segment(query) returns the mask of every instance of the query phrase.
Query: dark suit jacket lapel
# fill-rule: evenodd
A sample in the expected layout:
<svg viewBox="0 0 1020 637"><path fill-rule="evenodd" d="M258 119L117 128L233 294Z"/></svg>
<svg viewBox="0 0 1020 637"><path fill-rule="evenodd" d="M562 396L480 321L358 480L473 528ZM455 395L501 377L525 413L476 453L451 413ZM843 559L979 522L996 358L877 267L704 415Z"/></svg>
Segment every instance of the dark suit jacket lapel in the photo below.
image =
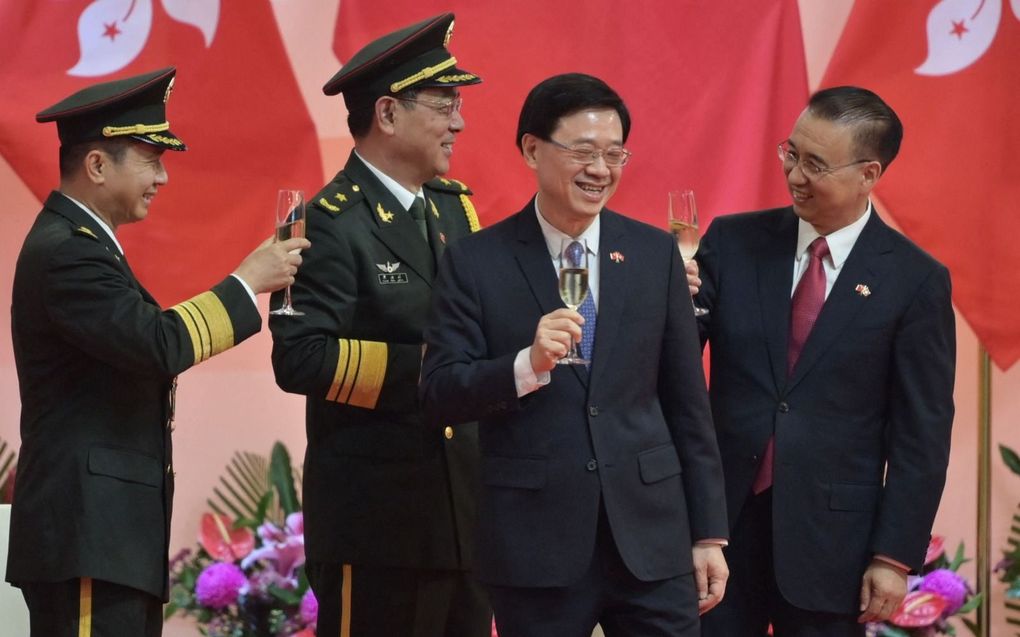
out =
<svg viewBox="0 0 1020 637"><path fill-rule="evenodd" d="M787 385L787 354L789 335L793 262L797 239L797 218L788 207L768 220L766 230L763 234L757 259L758 293L764 331L777 394Z"/></svg>
<svg viewBox="0 0 1020 637"><path fill-rule="evenodd" d="M558 293L558 281L554 264L537 218L533 199L516 217L516 241L514 245L515 257L528 284L540 307L542 316L565 306ZM581 382L587 384L587 371L584 366L570 365Z"/></svg>
<svg viewBox="0 0 1020 637"><path fill-rule="evenodd" d="M890 231L874 210L871 216L854 245L848 258L844 264L805 344L790 381L789 390L796 386L837 338L847 338L846 331L860 311L869 305L877 310L875 295L879 290L882 278L888 266L887 256L891 253ZM866 285L871 293L868 297L856 291L858 285Z"/></svg>
<svg viewBox="0 0 1020 637"><path fill-rule="evenodd" d="M618 263L610 260L609 256L613 251L625 255L640 249L627 243L625 228L616 212L604 209L600 215L599 264L599 287L597 323L590 375L591 383L594 383L611 361L623 359L612 355L612 352L620 329L627 329L622 324L622 317L626 302L627 291L630 289L629 280L633 273L628 269L625 260Z"/></svg>
<svg viewBox="0 0 1020 637"><path fill-rule="evenodd" d="M50 194L45 203L45 207L68 219L77 228L84 228L91 232L110 253L118 264L121 270L129 280L134 288L138 291L147 302L158 305L156 301L140 283L127 263L126 259L108 233L107 229L102 227L97 221L64 195L55 191Z"/></svg>
<svg viewBox="0 0 1020 637"><path fill-rule="evenodd" d="M431 286L435 275L435 260L429 245L423 240L417 225L405 209L362 161L352 152L344 170L351 180L361 188L372 214L375 225L373 233L383 243L406 265L417 273Z"/></svg>

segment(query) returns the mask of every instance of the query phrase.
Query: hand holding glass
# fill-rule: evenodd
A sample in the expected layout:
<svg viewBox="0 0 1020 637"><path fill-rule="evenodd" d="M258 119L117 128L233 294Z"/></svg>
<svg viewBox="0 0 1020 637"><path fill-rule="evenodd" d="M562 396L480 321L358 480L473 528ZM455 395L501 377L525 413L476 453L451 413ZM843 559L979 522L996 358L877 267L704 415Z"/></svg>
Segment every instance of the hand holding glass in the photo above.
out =
<svg viewBox="0 0 1020 637"><path fill-rule="evenodd" d="M302 191L298 190L280 189L278 196L275 219L275 240L278 242L293 238L303 238L305 234L305 204ZM280 308L270 311L269 314L280 316L303 316L304 313L294 309L291 302L291 294L290 285L283 290L283 304Z"/></svg>
<svg viewBox="0 0 1020 637"><path fill-rule="evenodd" d="M688 189L681 191L669 191L668 196L668 207L669 227L675 238L682 257L685 263L693 260L698 248L700 239L697 210L693 191ZM694 316L703 316L709 314L708 310L694 305Z"/></svg>
<svg viewBox="0 0 1020 637"><path fill-rule="evenodd" d="M576 311L586 299L589 290L588 279L588 251L585 239L573 239L567 238L562 240L559 253L559 291L561 299L569 309ZM557 364L590 364L577 352L577 344L572 339L570 347L566 355L557 361Z"/></svg>

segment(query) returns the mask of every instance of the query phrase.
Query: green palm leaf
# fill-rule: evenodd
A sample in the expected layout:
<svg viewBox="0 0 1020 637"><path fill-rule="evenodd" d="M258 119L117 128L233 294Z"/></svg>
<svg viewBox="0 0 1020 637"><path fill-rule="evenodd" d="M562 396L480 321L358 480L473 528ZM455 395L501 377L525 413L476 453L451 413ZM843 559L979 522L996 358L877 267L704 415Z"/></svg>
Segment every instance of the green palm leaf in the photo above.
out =
<svg viewBox="0 0 1020 637"><path fill-rule="evenodd" d="M1018 512L1013 515L1009 534L1007 538L1007 547L1005 558L1012 561L1012 565L1002 573L1001 578L1011 589L1020 588L1020 505L1018 505ZM1006 612L1006 621L1012 626L1020 627L1020 600L1008 597L1004 601ZM1008 447L1000 444L999 449L1004 462L1014 473L1020 475L1020 458L1015 451ZM1015 636L1020 637L1019 631Z"/></svg>
<svg viewBox="0 0 1020 637"><path fill-rule="evenodd" d="M300 485L300 472L293 467L286 447L277 441L273 446L270 458L249 452L236 452L225 469L225 474L219 478L219 486L213 489L214 498L207 499L208 506L215 512L232 518L242 525L255 528L266 520L282 527L288 514L301 510L299 493L296 485Z"/></svg>

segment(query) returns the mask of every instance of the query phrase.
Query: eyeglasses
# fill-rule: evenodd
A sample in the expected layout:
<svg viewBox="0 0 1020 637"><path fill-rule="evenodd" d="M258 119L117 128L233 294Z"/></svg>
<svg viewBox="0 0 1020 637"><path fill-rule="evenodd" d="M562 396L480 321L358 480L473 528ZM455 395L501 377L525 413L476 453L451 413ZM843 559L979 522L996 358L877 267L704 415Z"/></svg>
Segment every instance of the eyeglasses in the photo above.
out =
<svg viewBox="0 0 1020 637"><path fill-rule="evenodd" d="M446 117L452 117L453 113L459 113L463 102L463 98L459 96L449 101L433 100L419 97L413 99L394 96L394 99L405 102L420 104L437 112Z"/></svg>
<svg viewBox="0 0 1020 637"><path fill-rule="evenodd" d="M617 147L606 149L596 149L590 146L568 146L551 139L545 141L564 151L573 162L582 165L591 165L601 156L608 167L622 167L628 162L632 152L622 147Z"/></svg>
<svg viewBox="0 0 1020 637"><path fill-rule="evenodd" d="M803 174L808 180L813 181L818 180L831 173L844 168L863 163L868 163L875 160L867 159L863 159L838 166L832 167L825 166L811 159L806 159L802 160L798 152L790 147L785 142L777 145L777 154L785 169L791 170L799 164Z"/></svg>

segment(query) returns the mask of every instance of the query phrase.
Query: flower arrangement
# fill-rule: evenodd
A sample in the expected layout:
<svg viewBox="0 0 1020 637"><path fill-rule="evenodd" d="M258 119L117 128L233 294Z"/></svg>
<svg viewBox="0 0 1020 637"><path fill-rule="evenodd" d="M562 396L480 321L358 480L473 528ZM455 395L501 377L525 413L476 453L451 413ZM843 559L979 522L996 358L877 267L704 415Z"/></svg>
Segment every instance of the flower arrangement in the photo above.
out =
<svg viewBox="0 0 1020 637"><path fill-rule="evenodd" d="M999 579L1007 585L1004 602L1008 616L1007 620L1010 624L1020 626L1020 510L1013 516L1010 534L1008 541L1010 548L1004 552L1004 558L995 567L994 571L999 575ZM1020 456L1010 448L1000 444L1000 453L1005 463L1015 474L1020 475Z"/></svg>
<svg viewBox="0 0 1020 637"><path fill-rule="evenodd" d="M964 559L964 545L960 543L952 560L947 557L944 548L944 537L932 536L920 576L908 576L908 594L888 621L867 624L867 637L934 637L942 635L956 636L956 627L948 621L952 617L958 617L973 634L977 634L977 629L973 621L963 616L971 612L982 603L983 594L975 595L969 583L957 573L960 566L970 560Z"/></svg>
<svg viewBox="0 0 1020 637"><path fill-rule="evenodd" d="M295 485L295 474L286 448L278 441L274 446L269 460L250 453L236 454L220 482L225 490L213 489L219 502L207 501L212 511L201 516L198 549L183 549L170 562L171 598L165 609L165 620L177 613L194 618L201 634L210 637L314 637L317 612L317 603L304 575L304 551L303 518Z"/></svg>

